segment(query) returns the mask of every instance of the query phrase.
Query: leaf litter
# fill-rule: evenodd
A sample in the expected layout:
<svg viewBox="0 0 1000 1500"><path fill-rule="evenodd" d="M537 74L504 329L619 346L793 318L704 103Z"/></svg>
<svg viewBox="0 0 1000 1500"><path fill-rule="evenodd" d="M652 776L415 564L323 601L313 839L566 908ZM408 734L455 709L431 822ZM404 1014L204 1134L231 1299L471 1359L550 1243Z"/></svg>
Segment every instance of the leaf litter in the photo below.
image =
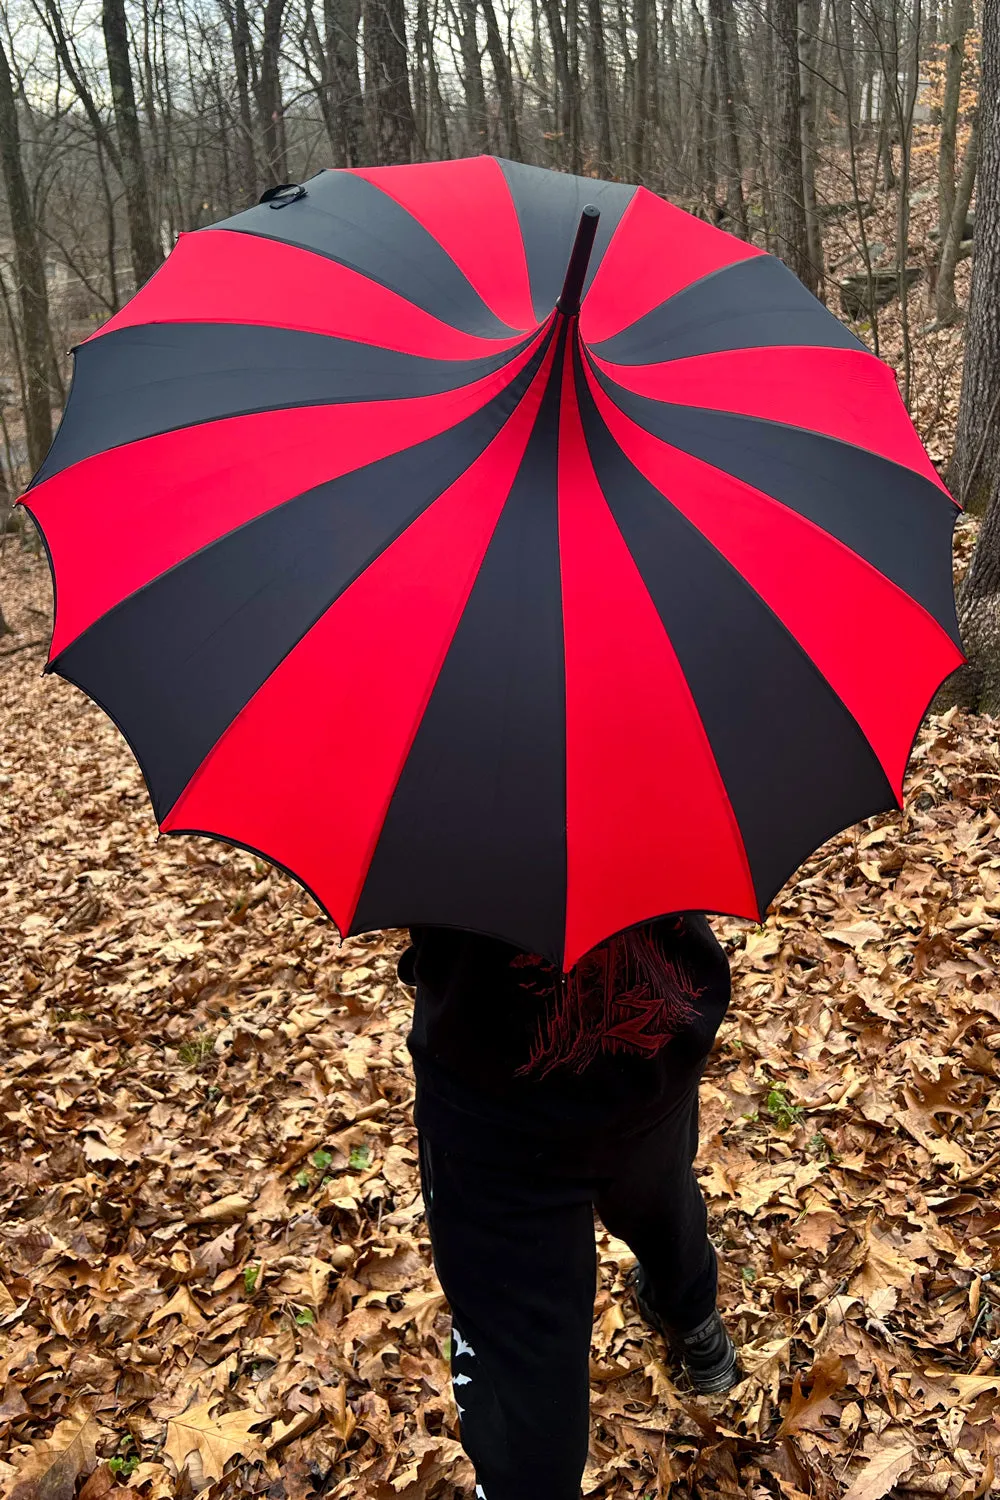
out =
<svg viewBox="0 0 1000 1500"><path fill-rule="evenodd" d="M139 1497L248 1495L433 1500L472 1493L449 1386L446 1306L433 1273L420 1196L405 1038L412 1004L394 976L403 934L382 933L342 943L305 893L258 859L203 838L158 839L139 772L112 724L74 688L39 674L43 651L25 649L0 662L0 1008L0 1488L17 1500L94 1500L127 1487ZM993 1489L1000 1435L1000 1147L997 1044L1000 1039L1000 758L993 721L950 713L927 720L910 766L905 811L873 819L826 844L778 899L766 923L717 922L733 961L734 999L702 1087L700 1175L721 1260L721 1304L743 1347L746 1379L725 1398L696 1399L625 1293L628 1247L602 1231L592 1354L593 1426L584 1493L604 1497L983 1497ZM3 567L3 611L22 641L34 638L50 592L43 561L9 550ZM345 725L378 717L378 684L343 683Z"/></svg>

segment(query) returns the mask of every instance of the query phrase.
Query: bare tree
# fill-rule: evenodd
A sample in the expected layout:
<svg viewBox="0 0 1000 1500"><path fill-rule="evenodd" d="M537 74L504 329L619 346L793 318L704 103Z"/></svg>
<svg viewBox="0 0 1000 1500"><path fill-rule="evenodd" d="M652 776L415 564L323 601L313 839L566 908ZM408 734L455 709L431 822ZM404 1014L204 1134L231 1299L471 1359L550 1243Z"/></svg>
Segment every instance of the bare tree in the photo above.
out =
<svg viewBox="0 0 1000 1500"><path fill-rule="evenodd" d="M601 0L588 0L588 36L590 51L590 66L597 131L596 160L599 171L602 175L613 171L614 151L612 140L610 96L611 97L605 27Z"/></svg>
<svg viewBox="0 0 1000 1500"><path fill-rule="evenodd" d="M956 170L956 143L966 39L973 17L972 0L953 0L949 17L951 35L948 40L944 96L942 107L938 159L938 180L939 225L942 239L946 233L954 205Z"/></svg>
<svg viewBox="0 0 1000 1500"><path fill-rule="evenodd" d="M451 140L447 108L442 93L435 43L437 10L436 0L433 18L428 0L417 0L415 35L414 95L413 100L415 126L418 147L422 155L432 157L448 157L451 153Z"/></svg>
<svg viewBox="0 0 1000 1500"><path fill-rule="evenodd" d="M376 161L391 164L407 163L412 159L415 141L415 125L409 88L407 43L403 0L363 0L363 25L365 74L364 104L370 149Z"/></svg>
<svg viewBox="0 0 1000 1500"><path fill-rule="evenodd" d="M951 33L948 40L945 83L938 157L938 233L939 261L935 276L936 321L940 327L955 322L959 312L955 294L955 270L973 189L978 153L978 130L973 123L957 176L957 138L961 99L961 88L967 37L973 18L972 0L954 0L948 19Z"/></svg>
<svg viewBox="0 0 1000 1500"><path fill-rule="evenodd" d="M510 55L509 51L502 41L493 0L481 0L486 24L487 44L498 94L506 153L510 159L520 160L522 155Z"/></svg>
<svg viewBox="0 0 1000 1500"><path fill-rule="evenodd" d="M980 155L972 278L956 443L948 477L951 489L972 513L982 514L989 504L996 511L996 490L1000 472L1000 299L996 294L1000 281L1000 0L984 0L983 10L979 110ZM1000 559L1000 512L985 525L978 545L994 547ZM987 565L983 558L970 573L972 582L966 585L965 597Z"/></svg>
<svg viewBox="0 0 1000 1500"><path fill-rule="evenodd" d="M222 0L230 36L235 74L235 87L237 102L239 175L245 195L252 201L258 196L259 184L255 145L255 134L251 95L251 74L253 47L245 0Z"/></svg>
<svg viewBox="0 0 1000 1500"><path fill-rule="evenodd" d="M566 28L563 21L563 11L560 0L542 0L552 51L554 81L559 102L559 135L562 148L560 155L570 171L579 172L582 164L578 129L579 117L573 98L573 85Z"/></svg>
<svg viewBox="0 0 1000 1500"><path fill-rule="evenodd" d="M996 294L1000 281L1000 0L984 0L983 13L979 116L982 139L971 296L957 445L950 480L954 492L974 509L986 511L970 564L959 593L958 608L964 646L971 666L959 675L951 696L982 711L1000 715L1000 469L997 419L1000 406L1000 301Z"/></svg>
<svg viewBox="0 0 1000 1500"><path fill-rule="evenodd" d="M256 99L261 132L264 178L267 185L275 185L285 181L288 175L286 138L283 114L281 81L279 69L279 59L286 0L266 0L262 14L262 34L259 53Z"/></svg>
<svg viewBox="0 0 1000 1500"><path fill-rule="evenodd" d="M468 121L473 152L488 152L490 148L485 90L482 68L482 57L478 35L478 8L476 0L459 0L459 16L463 85L466 94Z"/></svg>
<svg viewBox="0 0 1000 1500"><path fill-rule="evenodd" d="M0 36L0 160L7 197L13 243L17 301L20 313L20 366L23 404L29 460L32 469L38 469L51 442L52 432L49 398L49 314L44 262L40 250L33 207L23 167L17 106L7 54Z"/></svg>
<svg viewBox="0 0 1000 1500"><path fill-rule="evenodd" d="M162 253L152 217L148 182L134 92L124 0L103 0L102 21L118 142L119 169L125 192L134 280L136 287L148 279L162 261Z"/></svg>
<svg viewBox="0 0 1000 1500"><path fill-rule="evenodd" d="M742 174L731 65L731 24L732 0L709 0L713 43L721 117L721 133L726 169L726 209L730 228L743 239L749 239L748 223L743 192Z"/></svg>
<svg viewBox="0 0 1000 1500"><path fill-rule="evenodd" d="M776 54L776 109L773 144L773 172L776 206L776 241L778 254L811 290L817 291L819 275L809 253L803 182L797 0L773 0L774 30Z"/></svg>
<svg viewBox="0 0 1000 1500"><path fill-rule="evenodd" d="M955 287L955 275L962 248L972 197L978 163L980 136L978 118L973 118L963 155L960 173L951 204L951 212L944 229L944 237L940 244L940 257L936 272L935 293L937 327L948 326L956 321L960 314Z"/></svg>
<svg viewBox="0 0 1000 1500"><path fill-rule="evenodd" d="M822 237L816 194L816 172L815 101L820 20L820 0L798 0L798 31L800 135L802 158L802 185L808 257L815 280L813 288L818 294L822 294L824 275Z"/></svg>
<svg viewBox="0 0 1000 1500"><path fill-rule="evenodd" d="M650 11L649 0L635 0L634 18L636 41L634 80L634 97L630 161L630 173L634 181L642 183L645 175L647 131L648 127L650 78Z"/></svg>
<svg viewBox="0 0 1000 1500"><path fill-rule="evenodd" d="M136 285L153 273L162 258L150 215L148 186L142 153L132 80L123 0L105 0L102 11L107 58L118 140L114 137L97 104L74 42L67 31L57 0L45 0L41 16L52 40L55 51L91 124L95 137L125 189L133 277Z"/></svg>

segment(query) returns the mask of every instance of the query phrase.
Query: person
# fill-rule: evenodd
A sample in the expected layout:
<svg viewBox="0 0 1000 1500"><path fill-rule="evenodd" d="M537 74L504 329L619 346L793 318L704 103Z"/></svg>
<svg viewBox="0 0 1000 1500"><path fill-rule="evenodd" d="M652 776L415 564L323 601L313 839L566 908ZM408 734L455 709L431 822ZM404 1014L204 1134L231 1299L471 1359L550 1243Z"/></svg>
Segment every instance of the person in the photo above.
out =
<svg viewBox="0 0 1000 1500"><path fill-rule="evenodd" d="M415 1113L424 1201L435 1267L452 1314L451 1370L462 1443L475 1468L478 1498L503 1500L579 1500L589 1443L589 1359L596 1281L594 1215L637 1256L633 1288L641 1314L681 1358L696 1392L723 1392L741 1378L736 1351L716 1307L718 1266L693 1165L698 1145L698 1083L731 996L728 958L703 914L686 912L634 927L589 953L570 974L490 937L436 927L414 928L398 967L401 980L416 990L409 1045L416 1081Z"/></svg>

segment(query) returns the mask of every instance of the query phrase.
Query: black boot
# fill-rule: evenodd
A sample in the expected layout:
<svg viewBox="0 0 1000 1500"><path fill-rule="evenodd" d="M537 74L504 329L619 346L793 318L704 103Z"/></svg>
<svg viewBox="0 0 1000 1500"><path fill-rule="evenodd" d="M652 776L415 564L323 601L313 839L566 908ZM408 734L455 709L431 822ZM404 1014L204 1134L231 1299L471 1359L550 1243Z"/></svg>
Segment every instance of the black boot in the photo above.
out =
<svg viewBox="0 0 1000 1500"><path fill-rule="evenodd" d="M671 1349L682 1361L696 1391L702 1394L719 1394L728 1390L743 1378L735 1347L716 1309L696 1327L683 1331L667 1325L651 1303L648 1281L641 1266L637 1266L631 1279L638 1307L645 1321L665 1338Z"/></svg>

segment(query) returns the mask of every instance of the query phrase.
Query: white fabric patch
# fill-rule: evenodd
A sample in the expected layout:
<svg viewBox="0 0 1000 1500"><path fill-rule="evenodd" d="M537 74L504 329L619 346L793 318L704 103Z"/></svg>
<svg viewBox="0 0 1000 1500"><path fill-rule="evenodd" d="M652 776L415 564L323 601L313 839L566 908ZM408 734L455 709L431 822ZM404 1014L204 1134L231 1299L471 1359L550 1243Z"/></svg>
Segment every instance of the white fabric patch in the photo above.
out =
<svg viewBox="0 0 1000 1500"><path fill-rule="evenodd" d="M475 1358L475 1353L471 1345L466 1342L458 1330L453 1324L454 1355L452 1357L457 1358L466 1354L471 1358Z"/></svg>

